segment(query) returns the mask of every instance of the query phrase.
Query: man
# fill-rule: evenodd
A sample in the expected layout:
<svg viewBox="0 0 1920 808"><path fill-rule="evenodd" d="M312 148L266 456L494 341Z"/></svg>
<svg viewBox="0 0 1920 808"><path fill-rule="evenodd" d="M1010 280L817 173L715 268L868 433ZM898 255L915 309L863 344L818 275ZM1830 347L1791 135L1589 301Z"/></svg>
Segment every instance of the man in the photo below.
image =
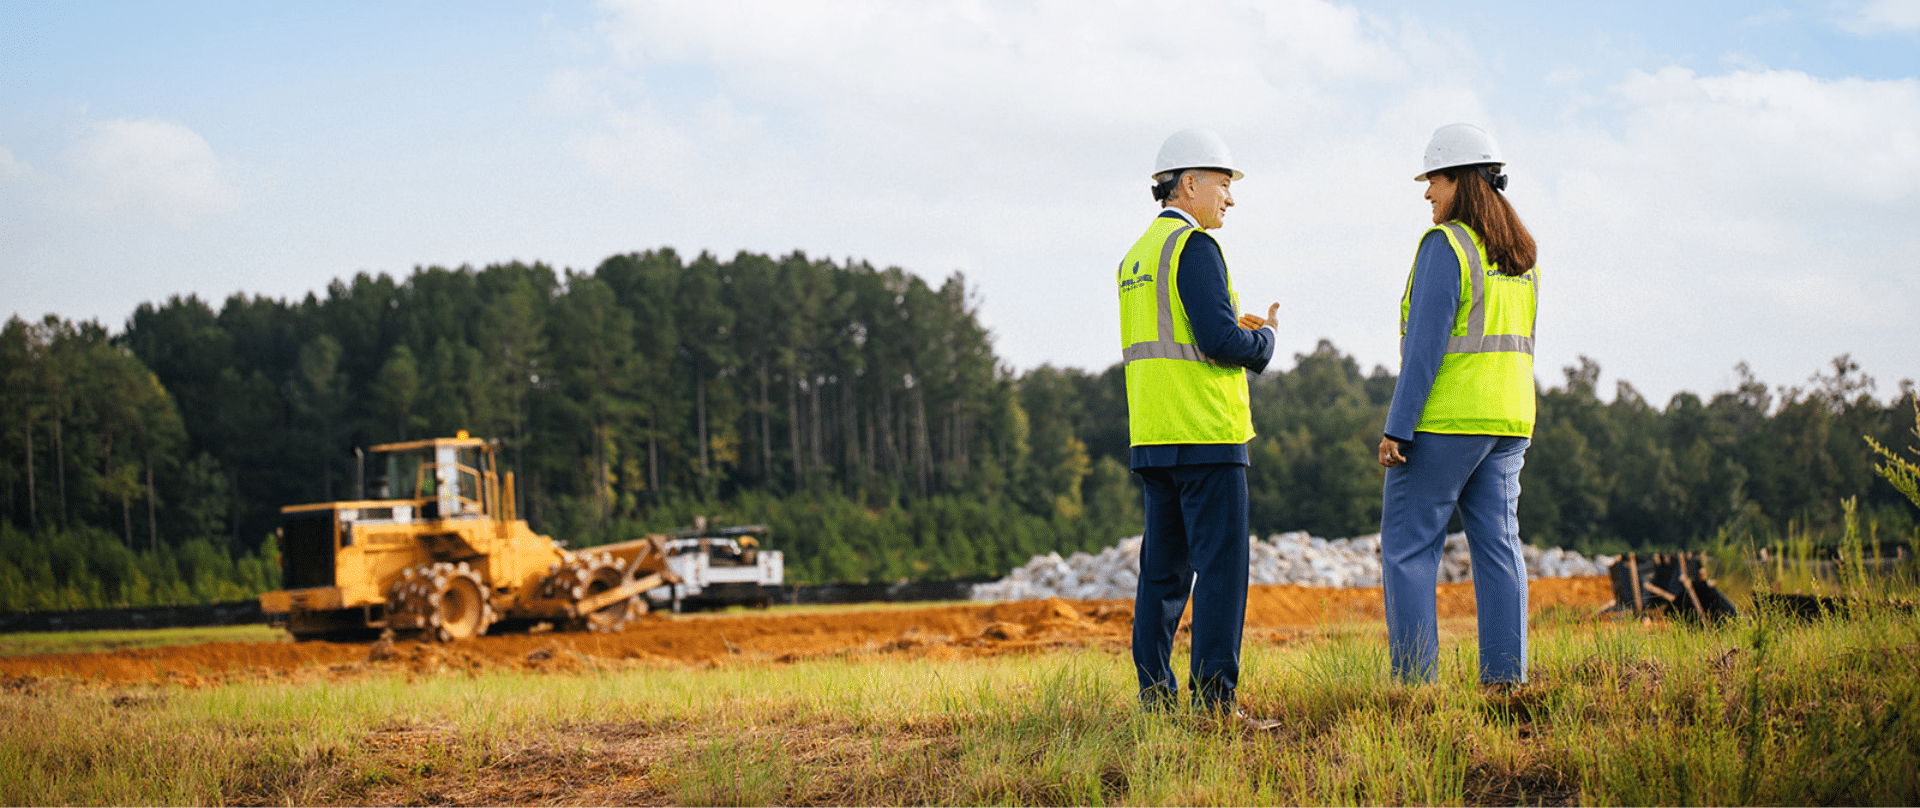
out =
<svg viewBox="0 0 1920 808"><path fill-rule="evenodd" d="M1164 208L1119 266L1118 276L1133 471L1143 479L1146 521L1131 643L1143 705L1156 711L1175 705L1178 687L1169 663L1173 637L1190 595L1193 605L1190 697L1197 708L1216 714L1233 714L1248 582L1249 543L1246 471L1252 429L1245 369L1262 372L1273 354L1278 303L1271 305L1267 317L1241 316L1219 245L1208 231L1220 228L1232 202L1231 183L1241 178L1223 141L1210 130L1187 130L1172 135L1161 147L1152 176L1154 197Z"/></svg>

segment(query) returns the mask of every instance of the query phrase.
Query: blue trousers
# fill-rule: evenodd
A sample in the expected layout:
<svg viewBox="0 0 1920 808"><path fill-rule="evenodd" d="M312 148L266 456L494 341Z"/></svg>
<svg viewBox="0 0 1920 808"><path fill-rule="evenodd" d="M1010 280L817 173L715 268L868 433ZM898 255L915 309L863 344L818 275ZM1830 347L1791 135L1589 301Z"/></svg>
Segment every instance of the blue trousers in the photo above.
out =
<svg viewBox="0 0 1920 808"><path fill-rule="evenodd" d="M1480 682L1526 682L1527 579L1517 522L1519 477L1530 440L1519 437L1422 433L1402 449L1408 462L1385 470L1381 544L1385 604L1392 673L1402 681L1430 681L1435 677L1438 649L1435 592L1446 527L1456 507L1462 516L1470 549L1478 628Z"/></svg>
<svg viewBox="0 0 1920 808"><path fill-rule="evenodd" d="M1133 622L1132 651L1143 703L1152 709L1171 706L1178 691L1169 660L1179 619L1191 596L1193 606L1191 667L1189 685L1195 706L1211 710L1231 709L1235 700L1249 576L1248 498L1245 465L1219 464L1134 469L1144 480L1145 527Z"/></svg>

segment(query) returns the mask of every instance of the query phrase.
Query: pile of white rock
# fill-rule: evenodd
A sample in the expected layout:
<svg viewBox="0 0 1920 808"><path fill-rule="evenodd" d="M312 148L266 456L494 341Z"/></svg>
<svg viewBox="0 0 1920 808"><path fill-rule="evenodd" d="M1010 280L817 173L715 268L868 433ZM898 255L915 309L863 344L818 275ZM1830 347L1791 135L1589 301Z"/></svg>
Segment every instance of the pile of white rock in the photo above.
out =
<svg viewBox="0 0 1920 808"><path fill-rule="evenodd" d="M1036 557L1001 580L973 586L971 597L977 601L1017 601L1053 597L1082 600L1125 599L1134 597L1139 571L1141 536L1127 538L1097 554L1078 552L1064 559L1057 552ZM1381 586L1380 535L1328 540L1298 531L1274 535L1263 541L1250 536L1250 584L1285 584L1325 587L1374 587ZM1529 578L1605 575L1614 558L1609 556L1584 557L1575 551L1522 546ZM1464 532L1447 536L1439 568L1440 582L1471 581L1471 560Z"/></svg>

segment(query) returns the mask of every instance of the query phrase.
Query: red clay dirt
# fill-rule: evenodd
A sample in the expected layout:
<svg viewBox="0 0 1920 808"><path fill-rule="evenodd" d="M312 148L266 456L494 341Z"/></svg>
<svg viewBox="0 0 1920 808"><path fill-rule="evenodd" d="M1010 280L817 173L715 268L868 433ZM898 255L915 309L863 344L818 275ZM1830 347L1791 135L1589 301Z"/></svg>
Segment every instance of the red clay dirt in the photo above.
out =
<svg viewBox="0 0 1920 808"><path fill-rule="evenodd" d="M412 641L365 643L219 643L81 654L43 654L0 658L0 679L27 676L117 682L168 681L192 685L261 678L330 678L383 670L406 671L410 674L510 669L544 671L659 664L704 666L790 662L808 658L896 654L937 659L986 656L1074 645L1126 646L1130 635L1132 602L1046 600L1013 603L913 606L702 615L653 615L618 633L540 633L482 637L447 645ZM1250 591L1246 620L1249 641L1275 641L1334 621L1381 619L1384 609L1380 589L1339 589L1290 586L1254 586ZM1555 604L1591 612L1612 600L1611 585L1606 577L1533 580L1529 586L1529 606L1534 612ZM1439 617L1468 617L1474 613L1471 583L1439 586Z"/></svg>

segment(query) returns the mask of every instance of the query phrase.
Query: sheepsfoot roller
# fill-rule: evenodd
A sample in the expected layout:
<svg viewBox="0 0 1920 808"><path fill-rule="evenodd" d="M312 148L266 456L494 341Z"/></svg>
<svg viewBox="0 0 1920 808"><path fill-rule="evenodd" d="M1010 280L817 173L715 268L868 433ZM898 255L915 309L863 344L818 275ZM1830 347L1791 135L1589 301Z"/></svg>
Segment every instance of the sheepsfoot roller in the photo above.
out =
<svg viewBox="0 0 1920 808"><path fill-rule="evenodd" d="M261 595L261 605L272 623L285 627L298 639L369 639L385 631L452 641L496 631L523 630L543 624L566 630L617 631L648 612L647 591L681 582L668 564L664 537L654 536L572 552L533 530L515 514L513 474L496 472L496 444L462 434L458 436L376 446L365 456L374 474L358 500L283 507L279 537L284 589Z"/></svg>

